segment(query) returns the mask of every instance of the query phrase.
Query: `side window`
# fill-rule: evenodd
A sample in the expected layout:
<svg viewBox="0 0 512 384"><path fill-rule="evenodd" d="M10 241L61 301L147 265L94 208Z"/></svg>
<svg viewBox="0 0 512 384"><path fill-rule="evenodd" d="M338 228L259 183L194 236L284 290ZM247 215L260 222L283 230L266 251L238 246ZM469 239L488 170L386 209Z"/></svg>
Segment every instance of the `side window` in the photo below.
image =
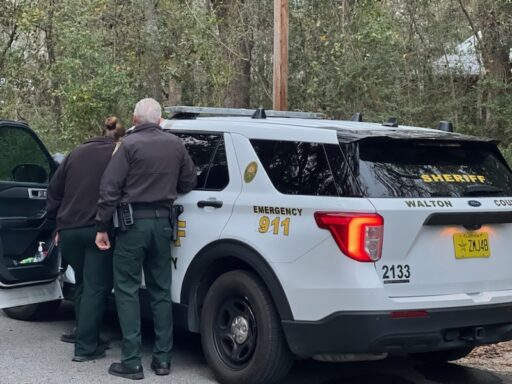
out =
<svg viewBox="0 0 512 384"><path fill-rule="evenodd" d="M359 163L357 161L350 160L352 159L350 148L346 148L342 153L341 145L331 144L324 144L324 146L330 167L332 171L337 186L341 196L350 197L357 197L361 196L360 188L353 173L356 170L352 168Z"/></svg>
<svg viewBox="0 0 512 384"><path fill-rule="evenodd" d="M340 194L335 183L334 178L327 159L323 144L314 143L283 141L257 140L250 140L260 160L275 188L281 193L295 195L336 196Z"/></svg>
<svg viewBox="0 0 512 384"><path fill-rule="evenodd" d="M210 167L206 181L205 188L207 190L222 190L228 185L229 181L229 174L226 154L225 149L224 141L225 140L221 139L218 144L217 150Z"/></svg>
<svg viewBox="0 0 512 384"><path fill-rule="evenodd" d="M226 156L224 146L224 141L222 136L218 134L203 134L172 132L182 139L185 146L196 166L197 170L198 182L195 190L223 190L227 185L229 180Z"/></svg>
<svg viewBox="0 0 512 384"><path fill-rule="evenodd" d="M0 130L0 181L47 183L51 170L50 162L46 154L31 134L23 129L17 128L2 127Z"/></svg>

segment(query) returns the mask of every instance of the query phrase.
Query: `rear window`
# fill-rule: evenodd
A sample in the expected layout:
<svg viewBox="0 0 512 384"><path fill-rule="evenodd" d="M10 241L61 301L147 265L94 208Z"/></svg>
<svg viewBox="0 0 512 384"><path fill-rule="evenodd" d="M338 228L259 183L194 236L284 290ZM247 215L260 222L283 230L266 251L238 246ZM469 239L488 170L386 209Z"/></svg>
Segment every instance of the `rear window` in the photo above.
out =
<svg viewBox="0 0 512 384"><path fill-rule="evenodd" d="M359 151L359 160L355 165L354 173L358 180L364 196L372 197L451 197L474 196L512 196L512 175L509 169L503 161L495 145L479 143L448 143L412 141L397 141L369 140L359 142L358 148L353 150Z"/></svg>
<svg viewBox="0 0 512 384"><path fill-rule="evenodd" d="M352 195L353 185L345 181L338 183L339 176L347 173L348 168L342 159L338 146L334 144L328 144L288 141L258 140L251 140L252 145L273 185L280 193L292 195L325 196L343 196ZM328 154L332 152L336 153L338 156Z"/></svg>

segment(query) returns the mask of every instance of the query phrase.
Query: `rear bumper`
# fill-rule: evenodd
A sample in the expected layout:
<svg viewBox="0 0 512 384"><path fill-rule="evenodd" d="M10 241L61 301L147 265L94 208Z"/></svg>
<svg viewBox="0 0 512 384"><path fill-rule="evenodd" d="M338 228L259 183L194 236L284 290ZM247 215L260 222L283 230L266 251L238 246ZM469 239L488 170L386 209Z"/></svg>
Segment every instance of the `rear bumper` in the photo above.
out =
<svg viewBox="0 0 512 384"><path fill-rule="evenodd" d="M426 317L410 318L391 318L391 312L338 312L316 322L302 321L282 321L283 329L291 351L298 356L307 357L319 354L352 353L378 353L385 352L394 354L431 351L491 344L512 339L512 304L428 310Z"/></svg>

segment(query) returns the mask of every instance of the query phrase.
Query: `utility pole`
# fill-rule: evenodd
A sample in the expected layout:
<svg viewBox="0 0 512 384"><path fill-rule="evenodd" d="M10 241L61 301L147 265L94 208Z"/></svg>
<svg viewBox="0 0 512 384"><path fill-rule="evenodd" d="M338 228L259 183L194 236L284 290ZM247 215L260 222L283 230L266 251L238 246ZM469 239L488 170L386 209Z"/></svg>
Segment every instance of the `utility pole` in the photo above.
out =
<svg viewBox="0 0 512 384"><path fill-rule="evenodd" d="M288 105L287 95L288 91L288 68L289 20L289 11L288 0L274 0L274 35L273 80L273 110L288 110Z"/></svg>

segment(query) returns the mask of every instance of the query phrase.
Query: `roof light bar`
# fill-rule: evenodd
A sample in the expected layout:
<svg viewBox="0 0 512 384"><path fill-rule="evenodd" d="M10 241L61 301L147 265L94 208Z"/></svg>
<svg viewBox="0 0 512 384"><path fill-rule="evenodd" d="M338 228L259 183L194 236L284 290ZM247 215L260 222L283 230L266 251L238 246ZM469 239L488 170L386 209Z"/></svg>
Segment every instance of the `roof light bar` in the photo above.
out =
<svg viewBox="0 0 512 384"><path fill-rule="evenodd" d="M193 116L203 115L216 116L245 116L252 117L255 113L256 110L252 109L225 108L203 107L178 106L165 107L165 110L170 116L170 118L179 118L185 115L190 117ZM312 119L320 119L324 118L324 115L320 113L305 112L285 111L264 110L266 117L289 118Z"/></svg>

